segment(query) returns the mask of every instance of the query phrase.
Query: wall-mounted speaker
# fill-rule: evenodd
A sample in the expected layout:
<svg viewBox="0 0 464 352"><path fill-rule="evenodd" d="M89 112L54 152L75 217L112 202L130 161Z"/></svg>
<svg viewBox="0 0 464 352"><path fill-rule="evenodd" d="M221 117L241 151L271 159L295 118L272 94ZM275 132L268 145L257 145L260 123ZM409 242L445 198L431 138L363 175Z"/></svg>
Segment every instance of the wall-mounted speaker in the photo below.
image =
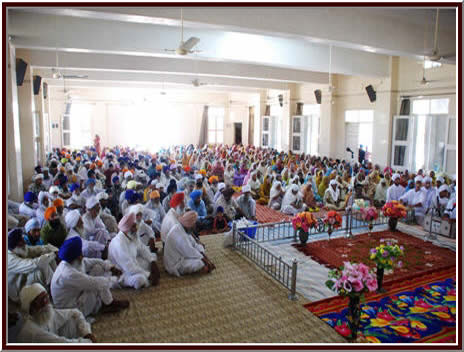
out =
<svg viewBox="0 0 464 352"><path fill-rule="evenodd" d="M283 106L283 96L284 95L280 94L278 96L279 103L282 108Z"/></svg>
<svg viewBox="0 0 464 352"><path fill-rule="evenodd" d="M38 95L40 90L41 82L42 79L41 76L35 75L33 77L33 93L34 95Z"/></svg>
<svg viewBox="0 0 464 352"><path fill-rule="evenodd" d="M376 100L376 93L372 85L369 85L365 88L369 98L370 102L375 102Z"/></svg>
<svg viewBox="0 0 464 352"><path fill-rule="evenodd" d="M16 74L17 86L22 86L24 79L26 71L27 65L27 63L23 60L19 58L17 58L16 61Z"/></svg>
<svg viewBox="0 0 464 352"><path fill-rule="evenodd" d="M315 96L317 104L321 104L322 98L322 93L320 89L318 89L314 91Z"/></svg>
<svg viewBox="0 0 464 352"><path fill-rule="evenodd" d="M404 99L401 101L400 114L401 115L409 115L410 113L410 100L408 99Z"/></svg>

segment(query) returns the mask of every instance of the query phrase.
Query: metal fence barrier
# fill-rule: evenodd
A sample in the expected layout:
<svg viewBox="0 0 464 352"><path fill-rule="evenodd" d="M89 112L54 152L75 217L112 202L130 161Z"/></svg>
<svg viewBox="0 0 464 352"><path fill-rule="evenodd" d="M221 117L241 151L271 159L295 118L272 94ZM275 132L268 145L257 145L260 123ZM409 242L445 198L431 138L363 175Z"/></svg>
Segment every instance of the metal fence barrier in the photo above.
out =
<svg viewBox="0 0 464 352"><path fill-rule="evenodd" d="M233 248L239 251L273 278L280 283L290 291L288 298L291 300L297 300L296 291L297 262L295 258L290 266L282 258L275 255L261 245L255 240L249 237L242 229L237 229L235 222L233 225Z"/></svg>

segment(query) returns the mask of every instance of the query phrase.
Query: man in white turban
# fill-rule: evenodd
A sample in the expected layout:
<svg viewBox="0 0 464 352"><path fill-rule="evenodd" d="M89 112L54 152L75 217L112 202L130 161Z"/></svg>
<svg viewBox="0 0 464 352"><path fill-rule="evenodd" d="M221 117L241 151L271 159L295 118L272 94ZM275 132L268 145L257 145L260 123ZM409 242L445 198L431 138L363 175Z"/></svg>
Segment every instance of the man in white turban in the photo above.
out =
<svg viewBox="0 0 464 352"><path fill-rule="evenodd" d="M107 193L103 191L104 192L100 192L96 195L96 199L99 201L101 210L99 214L100 217L107 229L110 233L117 233L118 229L117 222L115 218L108 207L109 197Z"/></svg>
<svg viewBox="0 0 464 352"><path fill-rule="evenodd" d="M145 245L149 247L152 252L157 252L155 244L155 234L151 226L147 224L144 220L144 212L146 211L143 205L139 204L129 206L128 213L134 213L136 217L137 230L137 234L141 242Z"/></svg>
<svg viewBox="0 0 464 352"><path fill-rule="evenodd" d="M87 240L81 215L79 210L75 209L68 212L65 218L66 227L68 231L67 239L77 236L82 239L82 249L84 257L93 258L101 258L106 259L107 255L107 247L103 244L97 241Z"/></svg>
<svg viewBox="0 0 464 352"><path fill-rule="evenodd" d="M450 192L449 187L445 184L439 187L434 197L432 198L429 210L434 212L431 214L441 217L444 215L448 204L450 200Z"/></svg>
<svg viewBox="0 0 464 352"><path fill-rule="evenodd" d="M8 297L14 301L18 301L18 296L21 289L25 286L37 282L47 285L50 283L55 267L56 269L55 254L59 249L51 245L35 246L27 246L23 238L23 231L19 228L15 228L8 233Z"/></svg>
<svg viewBox="0 0 464 352"><path fill-rule="evenodd" d="M101 219L99 215L100 211L100 205L96 197L92 197L86 200L86 204L87 212L83 215L82 219L84 224L84 231L86 239L99 242L105 245L113 238L115 234L109 232Z"/></svg>
<svg viewBox="0 0 464 352"><path fill-rule="evenodd" d="M46 191L41 191L38 196L38 204L39 206L36 211L36 216L39 221L42 227L45 223L45 212L47 208L48 208L50 204L49 195Z"/></svg>
<svg viewBox="0 0 464 352"><path fill-rule="evenodd" d="M118 283L117 275L122 273L109 262L98 259L92 259L84 258L82 254L82 241L80 237L76 236L65 241L59 251L59 256L61 260L53 276L51 283L51 293L54 303L57 308L77 308L86 316L98 313L116 312L129 306L129 302L114 300L109 289ZM103 269L102 275L88 275L97 266ZM115 276L104 276L105 271L114 273Z"/></svg>
<svg viewBox="0 0 464 352"><path fill-rule="evenodd" d="M140 241L137 232L136 217L134 213L129 213L123 217L119 223L119 232L115 238L110 243L108 253L110 261L123 271L120 283L125 286L139 289L151 285L157 285L159 281L159 271L156 262L157 256L149 251L147 247Z"/></svg>
<svg viewBox="0 0 464 352"><path fill-rule="evenodd" d="M85 319L82 313L76 309L55 309L51 304L48 294L43 286L37 282L29 286L25 286L20 292L21 309L25 317L24 323L17 337L17 342L22 343L88 343L97 342L91 331L91 326Z"/></svg>
<svg viewBox="0 0 464 352"><path fill-rule="evenodd" d="M164 264L166 271L172 275L179 276L194 273L200 271L204 273L208 273L215 269L214 265L205 255L203 246L203 252L200 250L199 245L192 236L186 232L192 229L196 226L197 214L195 211L188 211L179 218L179 223L175 224L168 233L164 250Z"/></svg>
<svg viewBox="0 0 464 352"><path fill-rule="evenodd" d="M242 195L239 196L236 201L239 208L241 212L244 216L246 218L249 220L256 220L256 202L251 195L251 188L249 184L248 184L242 187Z"/></svg>
<svg viewBox="0 0 464 352"><path fill-rule="evenodd" d="M423 178L424 183L423 188L426 197L424 206L426 210L426 211L430 208L432 201L432 200L436 194L436 190L432 186L432 178L429 176L427 176Z"/></svg>
<svg viewBox="0 0 464 352"><path fill-rule="evenodd" d="M410 190L402 196L400 197L400 201L404 204L414 209L415 213L415 217L418 224L422 225L424 218L425 212L425 208L426 194L422 188L422 180L423 180L421 176L416 176L415 181L415 188Z"/></svg>
<svg viewBox="0 0 464 352"><path fill-rule="evenodd" d="M390 202L394 200L399 201L400 197L404 194L405 190L403 186L400 185L400 176L399 174L395 174L391 177L394 183L388 188L386 202Z"/></svg>

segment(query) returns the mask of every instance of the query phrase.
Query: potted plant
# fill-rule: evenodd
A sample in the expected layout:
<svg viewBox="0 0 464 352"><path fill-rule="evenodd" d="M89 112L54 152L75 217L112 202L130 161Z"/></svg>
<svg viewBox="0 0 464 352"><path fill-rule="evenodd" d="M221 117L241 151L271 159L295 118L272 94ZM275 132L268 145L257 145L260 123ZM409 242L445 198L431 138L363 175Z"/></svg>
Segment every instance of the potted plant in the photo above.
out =
<svg viewBox="0 0 464 352"><path fill-rule="evenodd" d="M340 214L336 211L332 210L327 213L324 219L324 223L326 224L328 228L327 230L329 237L329 241L330 239L331 233L332 233L334 229L340 228L342 224L342 218Z"/></svg>
<svg viewBox="0 0 464 352"><path fill-rule="evenodd" d="M377 288L377 281L375 276L368 266L362 263L356 263L344 262L344 265L339 269L331 270L328 275L328 279L326 282L326 286L337 293L338 295L348 297L349 299L349 307L348 317L349 327L351 331L348 337L350 341L356 340L360 322L360 317L361 313L360 302L366 292L374 292Z"/></svg>
<svg viewBox="0 0 464 352"><path fill-rule="evenodd" d="M378 212L376 208L374 207L368 207L366 208L361 208L361 212L362 218L364 221L368 222L369 235L371 234L373 227L373 221L377 219L378 217Z"/></svg>
<svg viewBox="0 0 464 352"><path fill-rule="evenodd" d="M390 201L392 202L388 202L382 207L383 214L389 218L388 224L391 231L395 231L396 229L397 223L399 218L405 218L407 214L406 206L402 205L399 201Z"/></svg>
<svg viewBox="0 0 464 352"><path fill-rule="evenodd" d="M382 288L383 282L384 271L385 269L389 270L394 268L394 264L398 267L402 267L402 262L400 261L395 262L399 256L404 256L404 247L397 244L394 244L390 241L388 239L384 245L385 240L381 239L381 244L375 248L370 249L370 259L376 263L377 270L377 274L378 292L382 293L386 291Z"/></svg>
<svg viewBox="0 0 464 352"><path fill-rule="evenodd" d="M292 219L292 224L294 229L298 234L301 244L305 244L309 237L309 230L317 225L317 220L312 213L308 212L302 212L295 215Z"/></svg>

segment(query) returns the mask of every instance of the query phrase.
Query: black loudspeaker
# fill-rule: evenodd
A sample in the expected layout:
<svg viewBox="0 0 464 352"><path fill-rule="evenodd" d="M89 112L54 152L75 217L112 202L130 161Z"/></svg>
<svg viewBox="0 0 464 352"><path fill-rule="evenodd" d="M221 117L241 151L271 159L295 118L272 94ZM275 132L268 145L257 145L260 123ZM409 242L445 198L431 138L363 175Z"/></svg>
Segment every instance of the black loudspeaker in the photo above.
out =
<svg viewBox="0 0 464 352"><path fill-rule="evenodd" d="M46 99L47 99L48 93L48 87L47 83L44 83L43 86L43 98Z"/></svg>
<svg viewBox="0 0 464 352"><path fill-rule="evenodd" d="M409 115L410 113L410 100L408 99L404 99L401 101L400 114L401 115Z"/></svg>
<svg viewBox="0 0 464 352"><path fill-rule="evenodd" d="M40 90L41 82L42 79L41 76L35 75L33 77L33 93L34 95L38 95Z"/></svg>
<svg viewBox="0 0 464 352"><path fill-rule="evenodd" d="M17 86L22 86L24 80L25 74L26 73L27 63L23 60L19 58L20 59L16 59L16 74Z"/></svg>
<svg viewBox="0 0 464 352"><path fill-rule="evenodd" d="M372 85L369 85L365 88L369 98L370 102L375 102L376 100L376 93Z"/></svg>
<svg viewBox="0 0 464 352"><path fill-rule="evenodd" d="M317 104L321 104L322 98L322 93L320 89L318 89L314 91L315 96Z"/></svg>
<svg viewBox="0 0 464 352"><path fill-rule="evenodd" d="M283 96L281 93L279 96L278 94L278 98L280 106L283 107Z"/></svg>

